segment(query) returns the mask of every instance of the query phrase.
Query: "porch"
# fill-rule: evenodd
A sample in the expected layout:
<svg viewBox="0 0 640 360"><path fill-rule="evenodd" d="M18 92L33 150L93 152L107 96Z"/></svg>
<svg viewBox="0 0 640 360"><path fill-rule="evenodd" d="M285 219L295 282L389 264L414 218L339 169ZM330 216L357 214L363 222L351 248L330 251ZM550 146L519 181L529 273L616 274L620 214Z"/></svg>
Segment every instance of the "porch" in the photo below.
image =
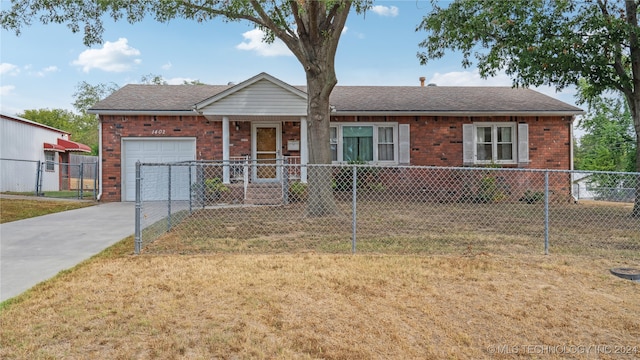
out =
<svg viewBox="0 0 640 360"><path fill-rule="evenodd" d="M222 126L222 136L221 163L230 165L222 168L221 181L225 184L241 181L255 183L279 182L284 174L276 170L278 166L287 165L288 172L287 176L306 183L307 179L306 166L300 166L308 163L307 124L306 118L278 117L245 117L241 120L231 116L225 116L221 118Z"/></svg>

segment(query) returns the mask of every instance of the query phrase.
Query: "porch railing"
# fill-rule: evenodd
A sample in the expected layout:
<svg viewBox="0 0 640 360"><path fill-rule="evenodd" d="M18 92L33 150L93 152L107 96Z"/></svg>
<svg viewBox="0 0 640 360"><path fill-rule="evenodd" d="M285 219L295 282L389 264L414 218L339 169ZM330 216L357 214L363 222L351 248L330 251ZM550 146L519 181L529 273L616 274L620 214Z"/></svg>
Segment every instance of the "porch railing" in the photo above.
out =
<svg viewBox="0 0 640 360"><path fill-rule="evenodd" d="M248 156L231 156L229 160L229 180L232 182L244 181L245 183L249 182L248 171L249 165L254 164L259 164L261 160L252 159ZM286 175L288 179L299 180L301 177L301 160L300 156L283 156L282 158L276 159L276 165L286 164L291 166L287 167L288 172Z"/></svg>

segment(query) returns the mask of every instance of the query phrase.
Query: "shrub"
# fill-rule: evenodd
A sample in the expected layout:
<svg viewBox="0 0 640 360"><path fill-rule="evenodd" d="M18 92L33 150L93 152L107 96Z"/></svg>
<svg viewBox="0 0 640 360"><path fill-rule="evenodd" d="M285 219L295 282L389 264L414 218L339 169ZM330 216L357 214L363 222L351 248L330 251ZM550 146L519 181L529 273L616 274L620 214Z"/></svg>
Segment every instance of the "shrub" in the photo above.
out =
<svg viewBox="0 0 640 360"><path fill-rule="evenodd" d="M379 176L380 169L372 166L368 166L364 167L358 167L356 177L356 188L359 190L365 190L380 191L384 190L384 186ZM350 191L353 186L353 167L342 167L334 177L332 184L334 190L341 191ZM348 165L364 165L368 162L360 161L350 161Z"/></svg>
<svg viewBox="0 0 640 360"><path fill-rule="evenodd" d="M294 202L300 201L304 201L306 199L307 195L307 184L297 181L292 183L289 186L289 201Z"/></svg>
<svg viewBox="0 0 640 360"><path fill-rule="evenodd" d="M528 204L533 204L543 200L544 198L544 192L540 191L538 191L526 190L524 194L519 200L520 202L524 202Z"/></svg>
<svg viewBox="0 0 640 360"><path fill-rule="evenodd" d="M222 183L221 179L216 177L217 178L210 178L206 179L202 182L197 182L192 185L192 191L195 197L202 199L206 203L213 203L220 199L223 193L230 191L228 187Z"/></svg>

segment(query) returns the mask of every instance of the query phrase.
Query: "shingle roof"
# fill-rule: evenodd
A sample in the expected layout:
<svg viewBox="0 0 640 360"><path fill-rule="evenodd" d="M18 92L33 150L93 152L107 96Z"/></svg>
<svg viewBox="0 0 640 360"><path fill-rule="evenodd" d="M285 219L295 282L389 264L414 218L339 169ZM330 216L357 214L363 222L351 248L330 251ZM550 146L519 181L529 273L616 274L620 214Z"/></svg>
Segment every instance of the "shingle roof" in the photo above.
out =
<svg viewBox="0 0 640 360"><path fill-rule="evenodd" d="M581 112L581 109L535 91L528 89L505 87L452 87L430 86L423 87L395 86L342 86L335 88L331 96L331 103L337 111L406 112L560 112Z"/></svg>
<svg viewBox="0 0 640 360"><path fill-rule="evenodd" d="M231 85L149 85L129 84L115 92L105 99L97 103L91 108L91 112L100 113L100 110L115 111L113 110L132 111L191 111L194 104L205 99L213 96L231 87Z"/></svg>
<svg viewBox="0 0 640 360"><path fill-rule="evenodd" d="M421 113L504 113L510 112L519 113L582 113L581 109L530 89L498 87L386 86L336 86L331 95L330 102L337 113L380 113L384 112ZM151 112L192 111L194 105L232 87L233 85L127 85L110 96L94 105L91 110L92 113L118 112ZM296 86L305 92L307 87Z"/></svg>

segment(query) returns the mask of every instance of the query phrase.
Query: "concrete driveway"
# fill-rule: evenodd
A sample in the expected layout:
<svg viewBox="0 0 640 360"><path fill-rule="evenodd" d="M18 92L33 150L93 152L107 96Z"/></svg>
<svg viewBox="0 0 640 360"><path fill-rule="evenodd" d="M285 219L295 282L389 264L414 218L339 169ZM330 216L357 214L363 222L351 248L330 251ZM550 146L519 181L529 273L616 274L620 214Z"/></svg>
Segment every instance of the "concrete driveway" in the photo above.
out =
<svg viewBox="0 0 640 360"><path fill-rule="evenodd" d="M134 233L134 218L135 204L131 202L105 203L94 206L7 223L0 225L0 302L14 297L37 284L52 277L63 270L71 268L122 239Z"/></svg>

